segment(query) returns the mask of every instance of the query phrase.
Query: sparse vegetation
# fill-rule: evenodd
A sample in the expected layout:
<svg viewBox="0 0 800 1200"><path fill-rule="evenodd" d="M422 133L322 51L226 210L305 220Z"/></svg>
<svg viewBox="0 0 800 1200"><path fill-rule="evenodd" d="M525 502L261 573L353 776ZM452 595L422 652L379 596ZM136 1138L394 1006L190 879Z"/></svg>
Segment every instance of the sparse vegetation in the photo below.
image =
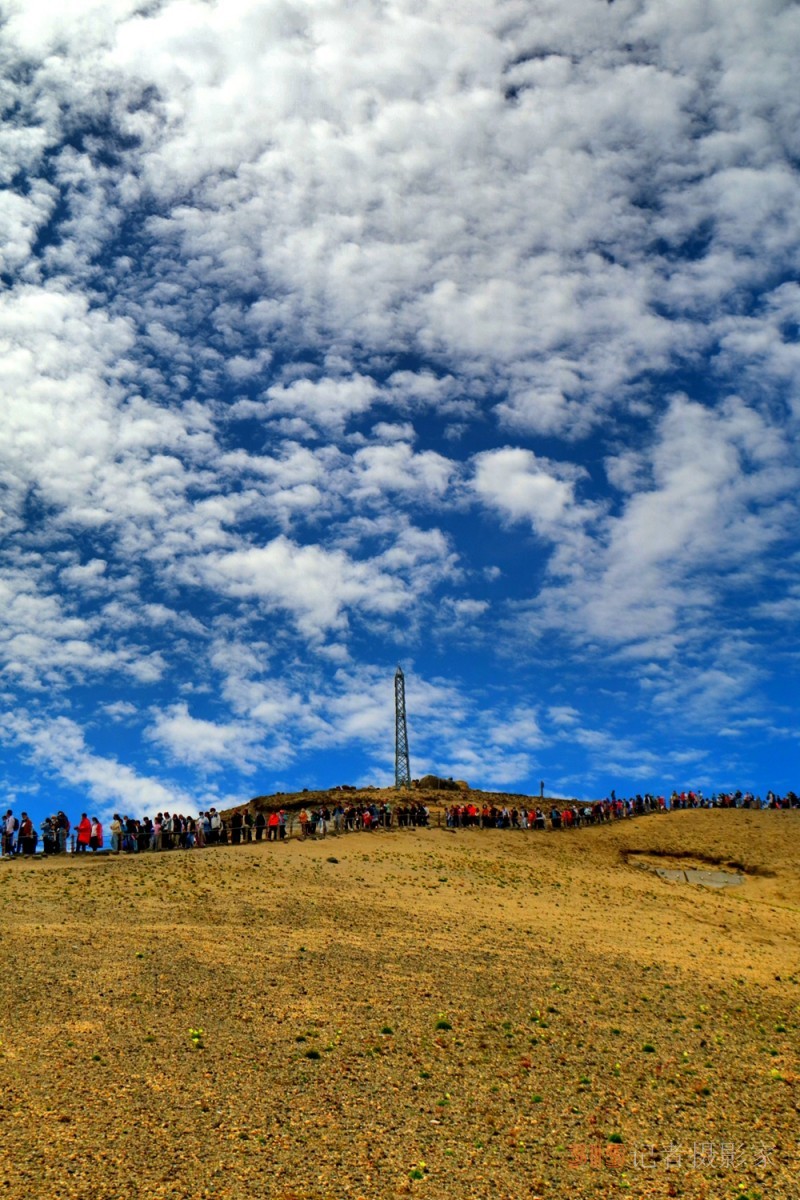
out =
<svg viewBox="0 0 800 1200"><path fill-rule="evenodd" d="M775 838L769 814L701 813L613 825L567 837L460 831L458 837L365 835L335 843L336 855L352 869L327 872L330 844L253 845L208 854L121 858L88 873L79 862L0 865L0 887L9 912L0 998L10 1200L63 1185L46 1174L50 1162L63 1171L65 1200L93 1191L127 1196L130 1169L109 1134L179 1148L182 1194L243 1200L270 1188L287 1197L413 1193L442 1200L519 1195L521 1179L532 1195L560 1198L627 1190L646 1176L632 1169L635 1144L693 1143L702 1131L753 1150L756 1118L759 1144L775 1146L796 1123L796 1078L792 1057L799 913L774 901L798 865L800 836ZM619 851L633 842L680 850L680 837L710 856L723 828L725 857L772 862L775 876L759 875L757 904L744 884L734 899L697 891L686 894L626 863ZM135 1167L140 1200L154 1200L170 1190L162 1158L142 1154ZM712 1184L720 1200L759 1193L758 1173L747 1162L735 1174L718 1168ZM772 1153L769 1184L776 1195L793 1194L795 1164L789 1151ZM709 1172L676 1173L682 1200L700 1200ZM570 1167L578 1143L601 1155L602 1169ZM102 1148L106 1157L73 1159L79 1129L82 1145Z"/></svg>

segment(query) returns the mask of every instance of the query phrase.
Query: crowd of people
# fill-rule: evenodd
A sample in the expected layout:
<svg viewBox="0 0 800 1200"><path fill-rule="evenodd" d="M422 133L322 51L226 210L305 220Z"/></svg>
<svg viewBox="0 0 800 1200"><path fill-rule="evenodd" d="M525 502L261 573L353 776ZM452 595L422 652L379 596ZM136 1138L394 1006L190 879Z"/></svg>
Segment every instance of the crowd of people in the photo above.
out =
<svg viewBox="0 0 800 1200"><path fill-rule="evenodd" d="M74 829L63 810L44 819L38 832L26 811L16 817L10 808L2 821L2 856L31 856L38 852L41 832L41 852L47 856L68 853L86 854L109 851L113 854L200 848L209 845L286 840L297 829L302 838L390 828L428 827L431 811L421 800L400 804L393 810L390 804L339 803L303 808L297 813L283 809L264 811L236 810L226 819L213 807L195 817L165 812L139 819L115 813L106 832L98 818L84 813ZM448 828L567 829L650 813L690 808L800 808L800 798L792 790L782 797L769 790L764 799L750 792L713 793L709 798L700 791L673 791L668 797L648 793L619 799L613 790L608 798L590 803L556 801L537 805L522 803L512 807L468 802L447 806L444 816Z"/></svg>
<svg viewBox="0 0 800 1200"><path fill-rule="evenodd" d="M236 810L226 819L213 807L195 817L165 812L139 819L115 813L105 830L97 817L83 813L74 828L63 810L41 822L41 851L46 856L73 852L79 854L106 852L113 854L200 848L207 845L286 840L298 827L301 838L323 837L328 834L388 828L395 824L402 827L428 825L430 812L423 803L399 805L394 813L389 803L363 805L337 803L302 809L299 814L283 809L264 811ZM40 836L27 813L23 812L18 819L9 808L3 820L2 853L3 857L35 855L39 848Z"/></svg>
<svg viewBox="0 0 800 1200"><path fill-rule="evenodd" d="M800 799L792 790L782 797L769 790L764 800L750 792L713 793L709 798L699 791L672 792L668 797L646 793L627 798L618 798L613 790L606 799L592 802L550 802L548 811L543 807L530 807L523 803L513 807L474 803L454 804L446 809L446 824L451 828L471 827L509 829L568 829L651 813L690 808L800 808Z"/></svg>

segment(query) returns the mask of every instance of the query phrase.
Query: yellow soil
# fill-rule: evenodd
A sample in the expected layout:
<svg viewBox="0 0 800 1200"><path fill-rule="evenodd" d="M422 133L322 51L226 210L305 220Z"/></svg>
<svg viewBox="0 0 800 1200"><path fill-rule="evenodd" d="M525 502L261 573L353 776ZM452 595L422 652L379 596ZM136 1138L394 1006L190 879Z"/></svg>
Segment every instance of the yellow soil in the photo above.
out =
<svg viewBox="0 0 800 1200"><path fill-rule="evenodd" d="M558 833L415 830L87 861L75 859L0 864L3 927L0 1017L1 1195L26 1198L241 1197L307 1200L405 1195L512 1200L614 1195L797 1198L800 1161L797 1047L800 1018L800 812L700 811L649 816L605 827ZM715 891L659 880L631 851L649 852L651 863L692 854L699 863L740 863L749 874L743 887Z"/></svg>

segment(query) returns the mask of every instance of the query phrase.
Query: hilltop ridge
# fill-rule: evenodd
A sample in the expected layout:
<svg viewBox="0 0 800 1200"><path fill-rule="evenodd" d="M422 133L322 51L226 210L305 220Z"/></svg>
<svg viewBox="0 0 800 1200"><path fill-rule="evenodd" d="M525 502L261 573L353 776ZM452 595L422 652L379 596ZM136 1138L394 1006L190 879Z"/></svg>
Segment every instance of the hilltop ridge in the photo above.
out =
<svg viewBox="0 0 800 1200"><path fill-rule="evenodd" d="M439 787L426 781L432 777L424 777L407 790L393 787L336 785L326 789L303 789L292 792L278 792L267 795L259 795L223 811L223 815L248 809L254 813L270 811L281 808L287 811L300 810L303 806L329 804L339 801L350 803L389 803L393 806L404 803L423 803L435 810L456 803L472 802L481 805L518 805L524 802L530 805L574 802L561 797L540 796L531 794L475 789L464 781L441 780Z"/></svg>

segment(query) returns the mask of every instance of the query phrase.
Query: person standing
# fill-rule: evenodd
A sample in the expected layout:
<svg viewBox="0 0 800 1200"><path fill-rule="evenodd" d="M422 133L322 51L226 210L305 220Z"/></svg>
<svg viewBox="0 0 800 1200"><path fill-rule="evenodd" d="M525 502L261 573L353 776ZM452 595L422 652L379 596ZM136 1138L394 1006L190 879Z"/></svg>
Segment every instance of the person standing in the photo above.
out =
<svg viewBox="0 0 800 1200"><path fill-rule="evenodd" d="M38 838L30 818L27 813L23 812L20 819L19 834L19 842L22 853L27 856L34 855Z"/></svg>
<svg viewBox="0 0 800 1200"><path fill-rule="evenodd" d="M40 825L42 835L43 847L43 854L49 857L56 852L56 833L55 818L51 817L46 817Z"/></svg>
<svg viewBox="0 0 800 1200"><path fill-rule="evenodd" d="M83 813L80 821L77 827L77 851L85 853L90 843L92 824L86 813Z"/></svg>
<svg viewBox="0 0 800 1200"><path fill-rule="evenodd" d="M67 839L70 832L70 822L66 814L61 809L57 815L56 819L57 827L57 849L59 853L66 853L67 847Z"/></svg>
<svg viewBox="0 0 800 1200"><path fill-rule="evenodd" d="M14 817L11 809L8 809L3 822L2 839L2 854L10 857L13 853L15 835L18 823Z"/></svg>
<svg viewBox="0 0 800 1200"><path fill-rule="evenodd" d="M126 816L124 819L124 832L123 847L127 853L138 853L138 830L139 824L137 819Z"/></svg>
<svg viewBox="0 0 800 1200"><path fill-rule="evenodd" d="M166 810L163 814L162 825L162 849L169 850L173 848L173 818Z"/></svg>
<svg viewBox="0 0 800 1200"><path fill-rule="evenodd" d="M110 824L111 842L111 854L118 854L120 851L122 832L122 822L119 814L115 813ZM80 839L80 825L79 827L79 841Z"/></svg>
<svg viewBox="0 0 800 1200"><path fill-rule="evenodd" d="M90 846L93 852L103 848L103 830L102 825L96 817L91 819Z"/></svg>

